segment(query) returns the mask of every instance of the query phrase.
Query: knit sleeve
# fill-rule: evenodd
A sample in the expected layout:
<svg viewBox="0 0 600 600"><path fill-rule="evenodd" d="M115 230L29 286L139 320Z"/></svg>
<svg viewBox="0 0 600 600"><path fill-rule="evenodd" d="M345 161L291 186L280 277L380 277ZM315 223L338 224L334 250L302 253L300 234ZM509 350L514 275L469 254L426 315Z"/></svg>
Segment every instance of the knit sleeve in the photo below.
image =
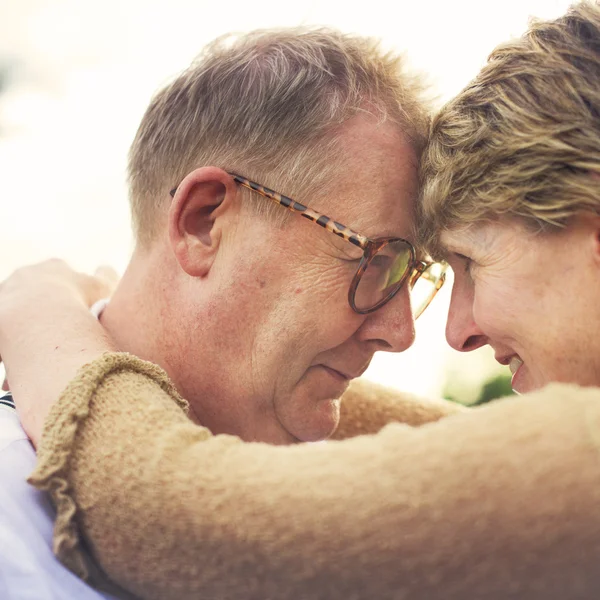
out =
<svg viewBox="0 0 600 600"><path fill-rule="evenodd" d="M468 598L544 600L593 597L600 584L597 562L600 555L600 470L597 451L600 438L600 392L559 385L524 399L507 400L417 428L392 424L374 436L361 436L347 441L275 447L210 433L187 419L170 384L157 369L131 357L109 354L83 368L55 405L46 424L32 483L50 493L57 507L56 548L59 558L95 586L106 586L104 572L122 588L143 599L298 600L425 598L432 600Z"/></svg>
<svg viewBox="0 0 600 600"><path fill-rule="evenodd" d="M395 422L413 426L420 426L454 414L469 411L466 407L455 402L439 399L427 399L376 384L366 380L359 379L352 382L342 398L340 412L340 423L331 439L341 440L360 435L378 433L385 425Z"/></svg>

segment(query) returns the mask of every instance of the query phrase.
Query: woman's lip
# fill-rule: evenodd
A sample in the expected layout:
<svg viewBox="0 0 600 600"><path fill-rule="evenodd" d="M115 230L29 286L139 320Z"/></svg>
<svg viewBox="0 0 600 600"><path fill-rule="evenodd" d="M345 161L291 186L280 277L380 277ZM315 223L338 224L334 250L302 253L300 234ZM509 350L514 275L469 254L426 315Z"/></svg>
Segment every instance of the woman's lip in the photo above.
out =
<svg viewBox="0 0 600 600"><path fill-rule="evenodd" d="M522 369L524 364L522 361L521 363L516 370L512 375L511 384L512 390L518 393L521 393L521 391L518 386L519 386L519 382L521 378L520 375L522 373L523 369Z"/></svg>
<svg viewBox="0 0 600 600"><path fill-rule="evenodd" d="M516 355L515 355L510 358L509 362L509 366L511 374L515 375L518 370L523 363L524 362L521 358Z"/></svg>

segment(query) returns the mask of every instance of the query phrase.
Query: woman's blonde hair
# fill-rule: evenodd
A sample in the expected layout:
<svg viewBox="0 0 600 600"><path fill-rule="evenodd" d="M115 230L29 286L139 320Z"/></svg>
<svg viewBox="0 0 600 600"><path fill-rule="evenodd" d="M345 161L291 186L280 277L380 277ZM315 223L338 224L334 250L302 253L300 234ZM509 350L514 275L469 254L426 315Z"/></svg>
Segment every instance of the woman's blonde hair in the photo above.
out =
<svg viewBox="0 0 600 600"><path fill-rule="evenodd" d="M503 216L516 217L542 229L561 227L576 213L585 210L600 212L600 65L600 7L597 3L583 2L571 7L565 16L552 21L535 21L522 37L497 47L480 73L458 96L444 107L432 123L429 143L424 153L421 174L423 183L420 221L423 243L435 253L436 239L442 230Z"/></svg>
<svg viewBox="0 0 600 600"><path fill-rule="evenodd" d="M130 194L134 226L139 243L149 242L156 236L158 217L168 207L169 193L194 167L211 165L234 171L291 196L301 190L305 195L322 186L336 165L340 152L336 145L336 133L344 122L359 112L369 112L382 121L389 120L401 127L419 155L425 143L429 124L429 114L420 98L421 87L418 79L405 74L400 57L381 51L376 41L327 29L289 28L220 38L205 48L195 63L155 96L145 114L130 151L129 164ZM254 197L252 206L261 205Z"/></svg>

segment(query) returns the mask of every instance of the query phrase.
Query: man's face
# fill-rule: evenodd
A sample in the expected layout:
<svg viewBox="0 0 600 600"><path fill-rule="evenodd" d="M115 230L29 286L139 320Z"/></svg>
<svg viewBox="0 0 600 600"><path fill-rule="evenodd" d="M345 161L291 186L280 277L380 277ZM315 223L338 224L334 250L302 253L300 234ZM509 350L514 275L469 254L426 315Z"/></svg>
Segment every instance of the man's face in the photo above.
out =
<svg viewBox="0 0 600 600"><path fill-rule="evenodd" d="M339 417L339 400L350 380L363 373L376 350L403 351L413 343L414 329L407 289L402 289L389 303L371 315L358 315L348 306L348 291L363 251L296 214L281 228L261 216L242 213L227 242L216 263L218 283L213 283L210 301L203 306L202 339L191 340L187 351L193 371L186 377L183 393L193 402L197 397L199 419L214 431L234 433L245 439L281 443L326 439L335 430ZM394 127L376 124L374 120L362 117L355 119L346 127L342 143L348 159L324 197L294 198L362 234L373 238L391 236L411 238L414 199L417 193L416 155ZM210 358L206 359L206 344L210 346Z"/></svg>
<svg viewBox="0 0 600 600"><path fill-rule="evenodd" d="M446 333L449 344L459 351L470 351L488 343L495 351L496 359L503 364L509 364L513 373L513 389L522 393L539 388L553 381L578 383L582 385L600 385L600 348L597 336L599 279L594 227L590 221L584 218L576 220L563 231L534 234L518 221L508 220L442 233L442 242L449 252L449 260L455 275Z"/></svg>

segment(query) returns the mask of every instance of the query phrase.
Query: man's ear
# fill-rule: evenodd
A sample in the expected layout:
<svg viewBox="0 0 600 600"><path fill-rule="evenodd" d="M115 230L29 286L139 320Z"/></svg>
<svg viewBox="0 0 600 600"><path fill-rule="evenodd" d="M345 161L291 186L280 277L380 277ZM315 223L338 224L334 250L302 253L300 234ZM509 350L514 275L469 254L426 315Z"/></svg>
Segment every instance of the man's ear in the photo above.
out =
<svg viewBox="0 0 600 600"><path fill-rule="evenodd" d="M596 264L600 267L600 215L592 215L593 232L594 234L593 242L594 256Z"/></svg>
<svg viewBox="0 0 600 600"><path fill-rule="evenodd" d="M170 244L180 265L185 272L194 277L203 277L209 272L221 242L221 230L215 227L215 219L231 206L237 190L234 180L224 170L214 167L202 167L191 172L182 181L175 192L168 214L168 223Z"/></svg>

